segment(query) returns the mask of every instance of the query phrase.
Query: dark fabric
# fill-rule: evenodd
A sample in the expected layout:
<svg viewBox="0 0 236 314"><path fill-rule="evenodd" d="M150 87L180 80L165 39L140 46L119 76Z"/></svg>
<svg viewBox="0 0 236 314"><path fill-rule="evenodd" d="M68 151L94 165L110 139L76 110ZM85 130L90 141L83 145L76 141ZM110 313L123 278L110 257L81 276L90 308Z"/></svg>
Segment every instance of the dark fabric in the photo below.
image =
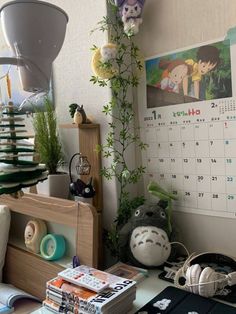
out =
<svg viewBox="0 0 236 314"><path fill-rule="evenodd" d="M236 308L232 307L208 298L202 297L198 295L173 287L167 287L158 295L150 301L144 306L139 310L135 313L138 314L186 314L236 314Z"/></svg>

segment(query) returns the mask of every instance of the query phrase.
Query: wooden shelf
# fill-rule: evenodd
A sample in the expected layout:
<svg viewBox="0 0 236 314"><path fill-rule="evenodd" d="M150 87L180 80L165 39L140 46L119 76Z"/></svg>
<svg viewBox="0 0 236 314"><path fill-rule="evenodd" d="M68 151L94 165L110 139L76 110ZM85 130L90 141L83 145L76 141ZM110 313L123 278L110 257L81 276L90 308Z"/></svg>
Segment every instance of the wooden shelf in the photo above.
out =
<svg viewBox="0 0 236 314"><path fill-rule="evenodd" d="M91 165L91 170L89 175L81 175L81 179L86 182L87 182L91 176L93 179L93 183L96 193L93 199L93 205L97 210L98 212L102 211L103 204L102 189L102 181L100 173L101 167L101 154L96 151L96 146L100 144L100 125L91 123L92 124L79 124L79 125L70 123L72 124L60 124L59 127L65 129L78 129L78 136L79 152L88 157L88 159Z"/></svg>
<svg viewBox="0 0 236 314"><path fill-rule="evenodd" d="M36 256L40 258L42 258L43 257L39 254L34 253L28 250L25 245L24 241L19 239L19 238L11 236L9 239L8 244L23 251L25 251L34 256ZM50 263L53 263L60 266L64 268L68 267L68 264L72 262L72 257L66 256L65 256L61 258L61 259L53 261L50 261Z"/></svg>
<svg viewBox="0 0 236 314"><path fill-rule="evenodd" d="M98 269L100 261L100 247L101 231L100 227L101 221L101 213L97 212L96 208L89 204L34 194L26 194L17 200L8 195L0 195L0 203L6 205L14 212L33 217L42 219L47 222L54 222L75 229L75 255L79 256L81 264L85 264L94 267ZM45 298L45 286L47 281L55 277L65 267L65 263L72 260L66 258L53 262L44 260L40 255L29 252L21 241L13 238L8 245L3 276L4 274L4 282L12 284L41 299Z"/></svg>
<svg viewBox="0 0 236 314"><path fill-rule="evenodd" d="M100 128L100 125L98 124L89 123L85 124L78 124L80 125L73 123L71 124L60 124L59 127L61 128L65 128L69 129L74 128L79 129L77 128L82 129L87 129Z"/></svg>
<svg viewBox="0 0 236 314"><path fill-rule="evenodd" d="M47 222L52 222L65 225L75 229L76 231L76 254L81 257L82 255L81 262L85 264L98 266L98 258L99 250L98 248L100 236L98 230L100 222L100 215L92 205L81 202L77 203L73 201L34 194L25 194L24 196L16 200L8 195L1 195L0 200L1 203L9 206L12 212L15 212L44 220ZM86 233L86 238L83 237ZM91 251L91 245L93 248Z"/></svg>

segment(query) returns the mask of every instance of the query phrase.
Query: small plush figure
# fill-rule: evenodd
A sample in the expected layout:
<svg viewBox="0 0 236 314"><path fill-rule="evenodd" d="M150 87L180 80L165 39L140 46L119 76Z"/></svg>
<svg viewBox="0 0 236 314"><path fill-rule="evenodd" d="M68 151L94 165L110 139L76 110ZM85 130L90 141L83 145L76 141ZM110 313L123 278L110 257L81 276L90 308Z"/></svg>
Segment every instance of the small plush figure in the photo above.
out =
<svg viewBox="0 0 236 314"><path fill-rule="evenodd" d="M115 44L109 43L110 44L103 45L101 48L101 62L107 62L115 59L117 54L117 46Z"/></svg>
<svg viewBox="0 0 236 314"><path fill-rule="evenodd" d="M117 70L115 64L115 60L117 53L117 47L116 45L112 43L107 43L109 44L104 45L100 48L96 49L93 55L92 60L92 69L95 75L102 79L109 79L113 77L117 72Z"/></svg>
<svg viewBox="0 0 236 314"><path fill-rule="evenodd" d="M161 265L168 259L171 251L169 240L170 233L168 223L168 218L165 209L167 202L162 201L157 204L148 204L139 206L129 220L119 232L119 240L121 260L125 262L130 262L134 265L142 267L153 267Z"/></svg>
<svg viewBox="0 0 236 314"><path fill-rule="evenodd" d="M141 16L145 0L116 0L116 3L119 8L119 13L122 21L124 25L124 32L129 36L136 35L139 31L139 27L142 22L142 20Z"/></svg>
<svg viewBox="0 0 236 314"><path fill-rule="evenodd" d="M39 253L40 251L40 244L42 239L47 233L47 229L46 225L44 221L39 219L33 219L35 220L31 220L27 223L24 234L25 242L26 247L31 251L35 253Z"/></svg>
<svg viewBox="0 0 236 314"><path fill-rule="evenodd" d="M73 119L75 124L88 124L92 122L88 119L83 107L83 105L77 105L77 108L74 114L74 118Z"/></svg>

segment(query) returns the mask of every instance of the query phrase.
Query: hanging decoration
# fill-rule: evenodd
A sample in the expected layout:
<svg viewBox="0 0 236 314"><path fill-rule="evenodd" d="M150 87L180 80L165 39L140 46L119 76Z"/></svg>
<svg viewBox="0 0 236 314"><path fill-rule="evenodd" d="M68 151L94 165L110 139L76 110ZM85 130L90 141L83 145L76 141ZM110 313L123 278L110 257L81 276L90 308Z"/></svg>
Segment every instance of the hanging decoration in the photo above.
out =
<svg viewBox="0 0 236 314"><path fill-rule="evenodd" d="M124 25L124 31L128 36L132 36L137 34L139 31L139 27L142 23L142 16L141 18L143 8L145 1L146 0L116 0L116 5L118 6L119 10L119 14Z"/></svg>
<svg viewBox="0 0 236 314"><path fill-rule="evenodd" d="M99 77L101 79L109 79L116 75L117 73L117 69L115 65L116 58L117 52L117 45L112 43L108 43L99 48L97 48L94 53L92 59L92 69L95 75Z"/></svg>

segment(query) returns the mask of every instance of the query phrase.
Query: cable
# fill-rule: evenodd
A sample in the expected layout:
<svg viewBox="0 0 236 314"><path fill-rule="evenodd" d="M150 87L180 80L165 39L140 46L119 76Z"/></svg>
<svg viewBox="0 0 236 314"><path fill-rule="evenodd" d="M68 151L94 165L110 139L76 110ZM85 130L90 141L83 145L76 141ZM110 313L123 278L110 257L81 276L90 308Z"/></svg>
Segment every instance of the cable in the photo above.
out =
<svg viewBox="0 0 236 314"><path fill-rule="evenodd" d="M189 259L190 254L188 250L183 243L181 243L176 241L174 242L170 242L169 245L176 244L178 244L184 248L187 254L187 255Z"/></svg>

